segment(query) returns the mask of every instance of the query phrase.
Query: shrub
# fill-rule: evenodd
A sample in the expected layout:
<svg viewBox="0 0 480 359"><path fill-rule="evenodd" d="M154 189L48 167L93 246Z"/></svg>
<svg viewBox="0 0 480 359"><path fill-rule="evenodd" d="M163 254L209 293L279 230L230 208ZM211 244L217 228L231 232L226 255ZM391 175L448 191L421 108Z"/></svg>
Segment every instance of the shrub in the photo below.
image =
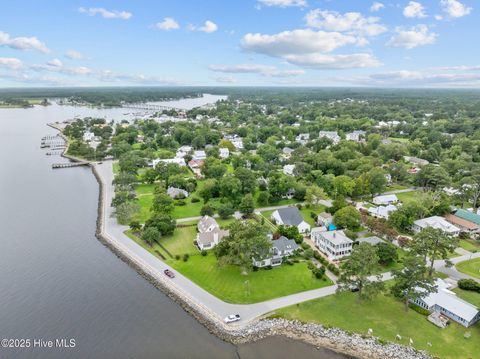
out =
<svg viewBox="0 0 480 359"><path fill-rule="evenodd" d="M191 199L191 203L196 203L200 202L200 199L196 197L192 197Z"/></svg>
<svg viewBox="0 0 480 359"><path fill-rule="evenodd" d="M313 257L314 253L313 249L309 248L305 250L304 253L305 258L307 258L308 259Z"/></svg>
<svg viewBox="0 0 480 359"><path fill-rule="evenodd" d="M175 259L178 260L180 260L181 256L177 254L176 256L175 254Z"/></svg>
<svg viewBox="0 0 480 359"><path fill-rule="evenodd" d="M314 251L314 255L313 255L315 259L319 260L320 262L322 257L318 251Z"/></svg>
<svg viewBox="0 0 480 359"><path fill-rule="evenodd" d="M201 253L202 256L207 256L208 252L206 250L202 250Z"/></svg>
<svg viewBox="0 0 480 359"><path fill-rule="evenodd" d="M295 263L299 263L300 262L298 258L294 258L292 261Z"/></svg>
<svg viewBox="0 0 480 359"><path fill-rule="evenodd" d="M183 200L178 200L174 202L174 205L179 206L185 206L186 204L187 203Z"/></svg>
<svg viewBox="0 0 480 359"><path fill-rule="evenodd" d="M269 265L264 268L268 270L270 270L274 268L270 265Z"/></svg>
<svg viewBox="0 0 480 359"><path fill-rule="evenodd" d="M257 272L259 268L257 266L253 266L253 271L256 272Z"/></svg>
<svg viewBox="0 0 480 359"><path fill-rule="evenodd" d="M430 315L430 312L427 310L415 304L411 303L410 302L409 306L411 309L422 315L426 316Z"/></svg>
<svg viewBox="0 0 480 359"><path fill-rule="evenodd" d="M301 249L302 248L305 250L309 249L311 247L306 243L302 243L301 245Z"/></svg>
<svg viewBox="0 0 480 359"><path fill-rule="evenodd" d="M350 230L346 229L344 232L346 236L353 240L357 239L358 238L358 234Z"/></svg>
<svg viewBox="0 0 480 359"><path fill-rule="evenodd" d="M315 266L310 260L307 264L307 266L309 270L314 270L315 268Z"/></svg>
<svg viewBox="0 0 480 359"><path fill-rule="evenodd" d="M189 258L189 254L187 253L183 255L183 261L186 262L187 262Z"/></svg>
<svg viewBox="0 0 480 359"><path fill-rule="evenodd" d="M470 291L474 291L480 293L480 283L477 283L475 280L471 279L462 279L458 281L458 287L461 289Z"/></svg>

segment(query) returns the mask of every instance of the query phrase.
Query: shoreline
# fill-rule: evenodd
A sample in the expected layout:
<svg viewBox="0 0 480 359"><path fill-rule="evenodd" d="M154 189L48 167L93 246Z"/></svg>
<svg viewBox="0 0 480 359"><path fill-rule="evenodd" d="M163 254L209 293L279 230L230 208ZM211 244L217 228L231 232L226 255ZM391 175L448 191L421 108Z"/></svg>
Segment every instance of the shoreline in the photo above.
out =
<svg viewBox="0 0 480 359"><path fill-rule="evenodd" d="M321 325L305 323L283 319L266 319L258 318L242 326L226 325L223 320L193 298L152 269L145 263L131 253L121 244L105 232L105 205L106 207L105 183L94 162L87 161L99 186L98 209L95 234L98 240L112 251L119 258L130 266L140 275L178 304L208 330L212 334L225 341L234 345L249 343L275 336L281 336L302 342L315 347L321 347L358 358L379 359L385 358L398 359L422 359L433 358L429 354L403 345L392 343L384 343L375 337L369 337L354 333L352 334L337 328L327 328ZM67 144L66 148L60 156L74 162L78 162L83 160L67 154L69 142L60 129L54 124L48 124L48 126L58 131Z"/></svg>

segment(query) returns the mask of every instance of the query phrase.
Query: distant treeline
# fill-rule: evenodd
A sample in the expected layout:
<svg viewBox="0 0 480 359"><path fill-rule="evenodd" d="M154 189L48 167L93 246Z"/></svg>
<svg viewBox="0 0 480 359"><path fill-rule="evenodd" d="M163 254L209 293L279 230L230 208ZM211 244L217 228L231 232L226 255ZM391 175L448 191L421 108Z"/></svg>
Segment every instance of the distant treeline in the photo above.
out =
<svg viewBox="0 0 480 359"><path fill-rule="evenodd" d="M248 102L266 105L278 105L285 106L316 101L328 101L349 98L355 100L365 100L374 103L378 101L384 105L400 105L402 101L409 102L409 106L415 107L415 102L421 103L441 101L445 104L447 102L454 107L456 103L463 103L468 102L471 108L480 106L480 91L476 90L418 89L376 89L354 88L272 87L104 87L102 88L44 88L14 89L0 89L0 101L30 99L59 98L65 98L72 101L88 103L97 106L117 106L124 102L128 103L174 99L189 97L197 97L204 93L227 95L233 100L237 99Z"/></svg>

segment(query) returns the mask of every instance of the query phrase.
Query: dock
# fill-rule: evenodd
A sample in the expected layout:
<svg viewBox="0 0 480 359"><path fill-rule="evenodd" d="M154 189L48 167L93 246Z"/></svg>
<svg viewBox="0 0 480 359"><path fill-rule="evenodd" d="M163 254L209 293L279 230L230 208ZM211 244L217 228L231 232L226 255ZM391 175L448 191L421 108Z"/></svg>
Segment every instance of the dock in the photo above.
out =
<svg viewBox="0 0 480 359"><path fill-rule="evenodd" d="M89 164L89 162L67 162L63 163L56 163L52 164L52 169L70 168L75 167L84 166L88 166Z"/></svg>

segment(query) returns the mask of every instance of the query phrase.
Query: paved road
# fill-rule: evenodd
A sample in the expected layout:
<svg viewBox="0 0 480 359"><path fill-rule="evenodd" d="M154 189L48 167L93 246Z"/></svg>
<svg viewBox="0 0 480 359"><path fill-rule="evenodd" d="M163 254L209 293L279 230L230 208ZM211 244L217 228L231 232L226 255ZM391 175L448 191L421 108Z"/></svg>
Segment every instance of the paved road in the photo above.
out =
<svg viewBox="0 0 480 359"><path fill-rule="evenodd" d="M465 279L472 279L480 283L480 279L474 277L461 272L456 269L455 265L459 263L465 261L476 258L480 258L480 252L475 253L471 253L467 254L457 257L453 258L450 260L455 266L449 267L447 267L444 260L436 260L434 263L434 269L447 275L451 278L456 280Z"/></svg>
<svg viewBox="0 0 480 359"><path fill-rule="evenodd" d="M96 164L95 166L103 184L104 202L102 232L108 239L124 252L135 262L146 270L157 279L167 284L192 301L197 303L219 320L232 313L241 314L242 320L239 325L246 324L250 321L264 314L282 307L333 294L336 290L336 285L299 293L255 304L242 305L226 303L206 291L179 273L133 241L124 234L128 227L118 224L116 220L112 215L113 211L110 205L115 190L111 184L113 179L112 161L105 161L101 164ZM176 276L173 280L166 277L163 272L166 268L176 271Z"/></svg>

